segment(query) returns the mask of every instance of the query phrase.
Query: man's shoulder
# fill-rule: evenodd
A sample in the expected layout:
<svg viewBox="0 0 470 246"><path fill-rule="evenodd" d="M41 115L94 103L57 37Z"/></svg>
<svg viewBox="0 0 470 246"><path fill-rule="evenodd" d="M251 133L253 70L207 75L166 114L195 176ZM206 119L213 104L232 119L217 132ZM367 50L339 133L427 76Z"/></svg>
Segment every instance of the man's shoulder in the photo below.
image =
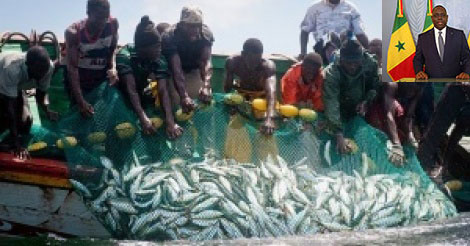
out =
<svg viewBox="0 0 470 246"><path fill-rule="evenodd" d="M172 41L174 38L177 25L175 24L173 25L171 25L162 35L162 40L165 41Z"/></svg>
<svg viewBox="0 0 470 246"><path fill-rule="evenodd" d="M66 32L69 31L67 32L72 32L76 33L82 28L83 28L86 22L86 20L84 19L77 21L71 24L67 27Z"/></svg>
<svg viewBox="0 0 470 246"><path fill-rule="evenodd" d="M267 58L263 58L263 62L262 64L263 68L269 71L274 71L275 73L276 69L276 64L271 60Z"/></svg>
<svg viewBox="0 0 470 246"><path fill-rule="evenodd" d="M340 2L340 5L344 8L350 9L353 10L357 10L357 8L355 4L349 1L345 0L345 1Z"/></svg>
<svg viewBox="0 0 470 246"><path fill-rule="evenodd" d="M462 31L464 30L454 28L447 26L448 32L453 33L457 33L465 35L466 34Z"/></svg>
<svg viewBox="0 0 470 246"><path fill-rule="evenodd" d="M0 54L0 64L4 69L13 65L19 64L26 61L26 54L21 52L4 52Z"/></svg>
<svg viewBox="0 0 470 246"><path fill-rule="evenodd" d="M202 27L202 33L205 39L211 42L215 41L214 40L214 37L212 32L210 28L205 24L203 24Z"/></svg>
<svg viewBox="0 0 470 246"><path fill-rule="evenodd" d="M307 13L309 14L313 14L327 7L327 6L323 0L320 0L315 2L307 9Z"/></svg>
<svg viewBox="0 0 470 246"><path fill-rule="evenodd" d="M25 70L22 66L26 66L25 63L26 59L26 55L25 53L17 52L3 52L0 56L0 69L2 69L2 78L0 78L1 79L11 79L15 80L20 77L21 77L22 71L26 71Z"/></svg>
<svg viewBox="0 0 470 246"><path fill-rule="evenodd" d="M324 76L326 79L330 79L334 80L339 79L340 75L340 71L339 66L336 62L334 62L330 64L323 70Z"/></svg>
<svg viewBox="0 0 470 246"><path fill-rule="evenodd" d="M364 59L364 64L365 66L370 68L371 67L376 67L378 66L378 62L375 55L370 53L366 51L363 55Z"/></svg>
<svg viewBox="0 0 470 246"><path fill-rule="evenodd" d="M233 69L240 64L242 58L240 54L230 55L226 60L226 67L230 69Z"/></svg>
<svg viewBox="0 0 470 246"><path fill-rule="evenodd" d="M429 36L430 37L431 37L433 32L434 32L434 28L431 28L431 29L418 35L418 38L425 38Z"/></svg>

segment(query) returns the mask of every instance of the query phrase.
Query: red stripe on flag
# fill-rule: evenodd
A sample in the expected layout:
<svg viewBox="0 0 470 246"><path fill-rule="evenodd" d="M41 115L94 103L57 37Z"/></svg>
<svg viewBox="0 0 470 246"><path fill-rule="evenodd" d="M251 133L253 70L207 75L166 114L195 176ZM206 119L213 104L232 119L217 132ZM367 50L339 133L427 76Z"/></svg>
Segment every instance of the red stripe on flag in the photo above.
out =
<svg viewBox="0 0 470 246"><path fill-rule="evenodd" d="M397 17L403 17L403 5L402 0L399 0L399 13Z"/></svg>
<svg viewBox="0 0 470 246"><path fill-rule="evenodd" d="M432 0L428 0L429 5L428 8L429 9L428 16L432 16L433 7Z"/></svg>
<svg viewBox="0 0 470 246"><path fill-rule="evenodd" d="M415 54L413 54L407 58L402 62L388 72L393 81L397 81L403 78L415 78L415 74L413 65L413 61Z"/></svg>

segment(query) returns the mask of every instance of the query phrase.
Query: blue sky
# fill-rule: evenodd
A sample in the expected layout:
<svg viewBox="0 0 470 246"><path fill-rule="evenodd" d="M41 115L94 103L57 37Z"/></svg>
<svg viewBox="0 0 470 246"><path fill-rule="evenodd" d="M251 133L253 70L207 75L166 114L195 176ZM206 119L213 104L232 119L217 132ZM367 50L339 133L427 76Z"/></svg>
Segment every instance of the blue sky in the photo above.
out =
<svg viewBox="0 0 470 246"><path fill-rule="evenodd" d="M217 53L224 53L229 54L239 52L243 43L247 38L256 37L263 41L265 48L265 53L277 53L296 56L299 52L299 26L308 7L316 1L306 0L111 0L111 13L120 21L120 44L132 42L135 27L143 14L149 15L154 22L165 22L174 23L178 21L181 8L185 5L198 5L204 13L205 21L213 31L216 40L213 51ZM20 31L28 34L33 27L39 32L47 30L53 31L61 38L66 27L76 21L86 17L86 0L2 0L2 10L0 26L0 32L9 31ZM348 0L357 6L362 16L366 31L370 38L381 38L382 29L381 20L382 0Z"/></svg>

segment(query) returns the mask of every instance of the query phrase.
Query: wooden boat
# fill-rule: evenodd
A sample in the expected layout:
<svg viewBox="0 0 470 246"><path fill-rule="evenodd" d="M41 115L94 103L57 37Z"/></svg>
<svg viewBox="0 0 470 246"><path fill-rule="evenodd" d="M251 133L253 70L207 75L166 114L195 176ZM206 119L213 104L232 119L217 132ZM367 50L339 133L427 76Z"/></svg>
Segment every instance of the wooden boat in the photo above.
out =
<svg viewBox="0 0 470 246"><path fill-rule="evenodd" d="M68 237L72 236L105 238L111 236L85 206L78 194L73 191L68 179L71 172L64 162L56 160L35 158L29 161L22 161L7 153L0 153L0 234L17 235L33 235L51 232L59 235Z"/></svg>

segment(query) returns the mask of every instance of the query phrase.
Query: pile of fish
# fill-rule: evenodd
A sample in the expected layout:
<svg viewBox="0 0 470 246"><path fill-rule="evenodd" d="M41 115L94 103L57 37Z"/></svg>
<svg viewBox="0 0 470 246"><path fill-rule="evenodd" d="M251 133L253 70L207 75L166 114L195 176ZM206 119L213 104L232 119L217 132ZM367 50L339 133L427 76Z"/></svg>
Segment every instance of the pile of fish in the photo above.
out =
<svg viewBox="0 0 470 246"><path fill-rule="evenodd" d="M86 204L103 224L117 237L130 239L161 240L185 239L194 241L258 237L276 237L290 235L306 235L322 232L394 227L453 216L457 214L454 205L430 182L424 185L418 175L411 172L403 174L382 174L367 176L366 170L360 174L354 171L352 176L340 171L332 171L322 175L316 173L304 159L289 165L280 157L269 157L258 165L234 162L233 160L217 160L213 158L206 158L203 162L189 163L180 159L175 159L167 163L159 163L148 165L140 165L135 153L133 164L119 172L108 158L100 157L104 169L102 181L99 185L84 184L74 180L70 181L83 197Z"/></svg>

